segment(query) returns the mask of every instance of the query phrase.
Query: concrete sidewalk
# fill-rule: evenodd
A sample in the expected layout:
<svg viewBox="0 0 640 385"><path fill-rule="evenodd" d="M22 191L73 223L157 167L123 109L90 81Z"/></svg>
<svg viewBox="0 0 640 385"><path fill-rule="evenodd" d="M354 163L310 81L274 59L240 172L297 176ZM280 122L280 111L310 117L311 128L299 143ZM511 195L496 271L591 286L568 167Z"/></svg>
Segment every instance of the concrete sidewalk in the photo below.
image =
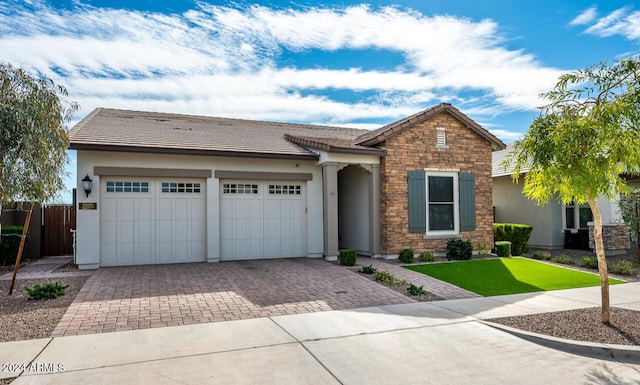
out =
<svg viewBox="0 0 640 385"><path fill-rule="evenodd" d="M183 326L54 338L0 344L0 364L25 364L27 370L12 384L93 384L106 383L195 384L466 384L602 384L640 384L640 347L626 347L632 354L624 361L566 353L535 344L483 324L481 319L599 306L599 287L588 288L493 297L392 305ZM640 311L640 282L610 286L612 306ZM4 372L5 378L17 375Z"/></svg>

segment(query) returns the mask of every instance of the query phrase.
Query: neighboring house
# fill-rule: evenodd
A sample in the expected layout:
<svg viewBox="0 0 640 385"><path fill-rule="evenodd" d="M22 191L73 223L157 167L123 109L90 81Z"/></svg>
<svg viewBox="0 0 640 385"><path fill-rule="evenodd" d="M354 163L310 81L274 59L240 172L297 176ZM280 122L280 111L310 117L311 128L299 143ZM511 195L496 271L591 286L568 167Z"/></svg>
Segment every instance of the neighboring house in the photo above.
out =
<svg viewBox="0 0 640 385"><path fill-rule="evenodd" d="M447 239L459 237L492 246L492 204L491 151L505 148L502 142L449 104L442 104L373 131L344 128L107 109L96 109L72 129L70 148L76 150L78 168L77 263L82 269L104 266L296 257L324 257L333 261L341 248L354 248L361 254L377 257L395 257L403 247L420 251L445 252ZM94 185L88 197L84 193L82 181L87 176Z"/></svg>
<svg viewBox="0 0 640 385"><path fill-rule="evenodd" d="M508 153L513 150L513 143L509 143L505 149L493 153L492 171L493 179L493 199L495 222L500 223L522 223L534 226L529 242L529 247L540 248L557 249L561 248L582 249L592 248L589 244L589 224L594 219L589 206L572 203L566 205L555 199L551 199L544 205L540 206L533 200L528 199L522 191L525 175L529 169L524 169L517 185L512 179L513 168L503 168L502 163ZM604 226L612 229L620 227L621 219L617 203L605 197L600 197L597 202L601 212Z"/></svg>

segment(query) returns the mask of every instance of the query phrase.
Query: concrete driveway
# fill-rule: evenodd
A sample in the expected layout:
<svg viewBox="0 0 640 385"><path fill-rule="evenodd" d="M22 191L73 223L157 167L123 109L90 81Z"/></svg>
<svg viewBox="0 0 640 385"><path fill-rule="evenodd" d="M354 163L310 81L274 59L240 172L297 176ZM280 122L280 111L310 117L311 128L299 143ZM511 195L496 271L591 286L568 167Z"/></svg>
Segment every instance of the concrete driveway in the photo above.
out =
<svg viewBox="0 0 640 385"><path fill-rule="evenodd" d="M95 272L81 290L54 331L51 337L110 332L284 315L415 302L409 298L338 266L319 260L300 258L256 261L226 262L214 264L201 263L102 268Z"/></svg>

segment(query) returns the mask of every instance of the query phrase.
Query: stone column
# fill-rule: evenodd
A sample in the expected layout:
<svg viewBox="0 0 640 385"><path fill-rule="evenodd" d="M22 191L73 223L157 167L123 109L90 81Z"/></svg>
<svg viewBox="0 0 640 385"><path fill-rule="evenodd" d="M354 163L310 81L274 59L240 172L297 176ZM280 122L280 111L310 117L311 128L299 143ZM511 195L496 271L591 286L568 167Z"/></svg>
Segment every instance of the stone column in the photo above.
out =
<svg viewBox="0 0 640 385"><path fill-rule="evenodd" d="M324 246L323 255L327 261L336 261L339 252L338 247L338 180L337 176L338 168L338 164L334 162L327 162L322 165L323 169L323 216Z"/></svg>
<svg viewBox="0 0 640 385"><path fill-rule="evenodd" d="M380 166L374 163L371 167L371 172L369 176L369 187L368 185L369 193L369 251L372 258L380 258L380 198Z"/></svg>

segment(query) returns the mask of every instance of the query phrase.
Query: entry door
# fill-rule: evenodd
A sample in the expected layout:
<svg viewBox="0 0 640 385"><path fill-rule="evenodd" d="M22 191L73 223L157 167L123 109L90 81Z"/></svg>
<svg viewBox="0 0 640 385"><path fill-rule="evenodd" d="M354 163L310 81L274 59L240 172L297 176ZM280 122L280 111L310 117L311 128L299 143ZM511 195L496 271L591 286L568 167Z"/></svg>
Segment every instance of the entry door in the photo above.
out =
<svg viewBox="0 0 640 385"><path fill-rule="evenodd" d="M221 260L263 259L306 256L306 195L304 182L243 181L231 180L221 180L220 194Z"/></svg>

